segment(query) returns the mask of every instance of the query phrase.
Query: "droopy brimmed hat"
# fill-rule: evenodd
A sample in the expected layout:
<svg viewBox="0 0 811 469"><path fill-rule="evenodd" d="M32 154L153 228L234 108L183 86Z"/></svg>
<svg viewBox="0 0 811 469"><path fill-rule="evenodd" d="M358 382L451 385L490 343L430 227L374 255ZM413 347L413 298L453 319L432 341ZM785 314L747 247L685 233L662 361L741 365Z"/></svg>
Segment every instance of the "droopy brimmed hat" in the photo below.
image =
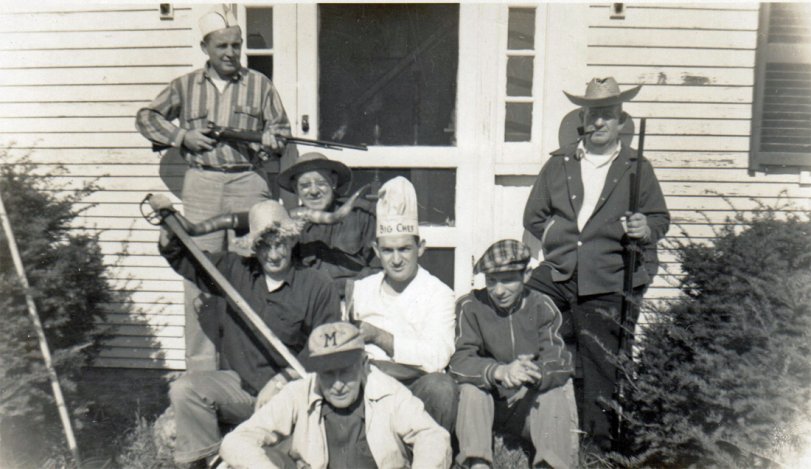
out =
<svg viewBox="0 0 811 469"><path fill-rule="evenodd" d="M378 238L387 236L410 235L419 236L418 208L416 191L411 182L402 176L398 176L383 184L378 192L378 200L376 206L376 215L377 219L376 234Z"/></svg>
<svg viewBox="0 0 811 469"><path fill-rule="evenodd" d="M496 242L489 247L474 266L474 274L483 273L488 274L501 272L520 271L524 271L530 259L531 255L530 249L524 244L514 239L504 239Z"/></svg>
<svg viewBox="0 0 811 469"><path fill-rule="evenodd" d="M361 357L364 352L364 342L358 329L353 325L347 322L335 322L320 325L312 331L308 340L307 350L302 359L302 363L308 372L320 372L341 369L356 363Z"/></svg>
<svg viewBox="0 0 811 469"><path fill-rule="evenodd" d="M273 232L282 238L297 237L300 233L302 228L303 222L292 219L285 208L278 202L274 200L267 200L254 204L249 211L249 234L238 240L239 247L253 252L257 241L266 233Z"/></svg>
<svg viewBox="0 0 811 469"><path fill-rule="evenodd" d="M338 161L330 160L323 154L316 152L310 152L299 156L295 163L280 173L278 179L279 186L291 192L295 192L295 185L294 180L296 176L309 171L323 170L334 173L337 178L337 185L334 191L340 195L345 195L348 191L351 185L352 179L352 173L349 167Z"/></svg>
<svg viewBox="0 0 811 469"><path fill-rule="evenodd" d="M202 39L204 38L210 33L219 30L239 25L233 10L229 5L221 4L213 7L206 13L199 18L199 27Z"/></svg>
<svg viewBox="0 0 811 469"><path fill-rule="evenodd" d="M620 91L618 83L612 76L606 78L594 78L587 84L586 93L582 96L573 95L564 91L564 93L571 102L582 107L595 107L610 106L631 100L637 95L641 88L641 84L624 91Z"/></svg>

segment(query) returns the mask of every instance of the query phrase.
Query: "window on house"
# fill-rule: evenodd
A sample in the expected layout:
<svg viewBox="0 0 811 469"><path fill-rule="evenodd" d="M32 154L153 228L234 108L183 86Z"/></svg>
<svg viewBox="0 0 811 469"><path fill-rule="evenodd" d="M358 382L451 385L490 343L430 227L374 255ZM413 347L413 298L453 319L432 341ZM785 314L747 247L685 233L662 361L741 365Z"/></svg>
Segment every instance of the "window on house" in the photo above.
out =
<svg viewBox="0 0 811 469"><path fill-rule="evenodd" d="M455 146L455 110L458 56L459 6L450 4L357 4L321 4L319 9L318 61L319 69L319 130L321 138L357 144L411 146Z"/></svg>
<svg viewBox="0 0 811 469"><path fill-rule="evenodd" d="M532 140L533 92L533 81L535 54L535 24L536 8L509 8L508 27L506 73L505 118L504 138L505 142L527 142Z"/></svg>
<svg viewBox="0 0 811 469"><path fill-rule="evenodd" d="M763 3L760 7L760 18L756 64L755 89L750 150L750 170L762 170L777 166L811 167L811 5L803 3Z"/></svg>
<svg viewBox="0 0 811 469"><path fill-rule="evenodd" d="M273 9L268 7L246 7L246 52L248 64L248 68L258 71L264 74L272 80L273 78Z"/></svg>

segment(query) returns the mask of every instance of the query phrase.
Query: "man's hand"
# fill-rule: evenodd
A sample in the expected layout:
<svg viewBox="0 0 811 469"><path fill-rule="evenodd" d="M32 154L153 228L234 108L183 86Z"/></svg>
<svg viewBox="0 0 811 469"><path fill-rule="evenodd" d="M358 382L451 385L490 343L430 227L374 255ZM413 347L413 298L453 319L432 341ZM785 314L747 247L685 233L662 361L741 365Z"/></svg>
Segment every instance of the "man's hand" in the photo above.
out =
<svg viewBox="0 0 811 469"><path fill-rule="evenodd" d="M494 372L495 379L507 388L512 388L520 386L523 384L534 384L541 380L542 376L541 372L537 365L531 361L532 355L519 355L519 357L511 363L497 366Z"/></svg>
<svg viewBox="0 0 811 469"><path fill-rule="evenodd" d="M209 151L213 149L217 141L207 135L212 131L209 129L192 129L187 131L183 138L182 145L194 152Z"/></svg>
<svg viewBox="0 0 811 469"><path fill-rule="evenodd" d="M647 220L645 215L641 213L634 213L626 212L626 232L630 238L646 240L650 238L650 229L647 223Z"/></svg>
<svg viewBox="0 0 811 469"><path fill-rule="evenodd" d="M360 330L361 335L365 343L370 343L376 345L386 352L392 358L394 354L393 344L394 340L392 334L386 331L364 321L361 321L357 324Z"/></svg>
<svg viewBox="0 0 811 469"><path fill-rule="evenodd" d="M284 142L283 138L277 137L270 128L263 132L262 137L262 143L263 147L269 149L275 153L281 153L284 147Z"/></svg>

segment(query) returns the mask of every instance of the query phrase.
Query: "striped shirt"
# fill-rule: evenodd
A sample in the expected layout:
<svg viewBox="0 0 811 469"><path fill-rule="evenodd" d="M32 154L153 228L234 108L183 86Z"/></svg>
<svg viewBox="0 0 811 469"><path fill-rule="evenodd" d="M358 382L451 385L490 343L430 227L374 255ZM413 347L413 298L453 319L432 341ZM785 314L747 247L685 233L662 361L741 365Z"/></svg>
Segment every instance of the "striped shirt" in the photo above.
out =
<svg viewBox="0 0 811 469"><path fill-rule="evenodd" d="M210 122L220 126L257 131L269 129L277 134L290 136L290 124L277 91L270 80L261 73L245 68L240 70L220 93L212 81L208 66L175 79L147 106L139 110L136 116L136 126L141 134L155 144L181 148L181 154L190 165L203 165L217 167L226 167L248 165L255 161L256 157L265 158L260 144L228 141L219 141L212 151L193 152L182 146L183 138L188 130L206 128Z"/></svg>

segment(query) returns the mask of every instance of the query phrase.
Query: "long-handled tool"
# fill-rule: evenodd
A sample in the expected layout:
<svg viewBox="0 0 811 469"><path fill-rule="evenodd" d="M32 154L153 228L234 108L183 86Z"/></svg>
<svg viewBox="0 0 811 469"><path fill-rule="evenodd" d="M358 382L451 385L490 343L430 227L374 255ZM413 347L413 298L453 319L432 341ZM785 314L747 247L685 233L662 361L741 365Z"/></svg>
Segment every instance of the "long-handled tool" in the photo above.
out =
<svg viewBox="0 0 811 469"><path fill-rule="evenodd" d="M68 447L78 468L82 465L68 410L52 360L44 329L39 317L34 300L30 292L30 288L16 241L2 198L0 196L0 216L14 264L21 285L25 291L25 296L29 314L32 320L38 339L40 348L48 374L60 418L66 438Z"/></svg>
<svg viewBox="0 0 811 469"><path fill-rule="evenodd" d="M300 376L304 376L307 372L298 360L251 307L247 302L222 274L205 254L196 244L183 227L177 217L175 210L161 201L159 196L148 194L144 199L160 217L160 222L173 232L184 245L199 264L224 293L228 301L247 319Z"/></svg>

